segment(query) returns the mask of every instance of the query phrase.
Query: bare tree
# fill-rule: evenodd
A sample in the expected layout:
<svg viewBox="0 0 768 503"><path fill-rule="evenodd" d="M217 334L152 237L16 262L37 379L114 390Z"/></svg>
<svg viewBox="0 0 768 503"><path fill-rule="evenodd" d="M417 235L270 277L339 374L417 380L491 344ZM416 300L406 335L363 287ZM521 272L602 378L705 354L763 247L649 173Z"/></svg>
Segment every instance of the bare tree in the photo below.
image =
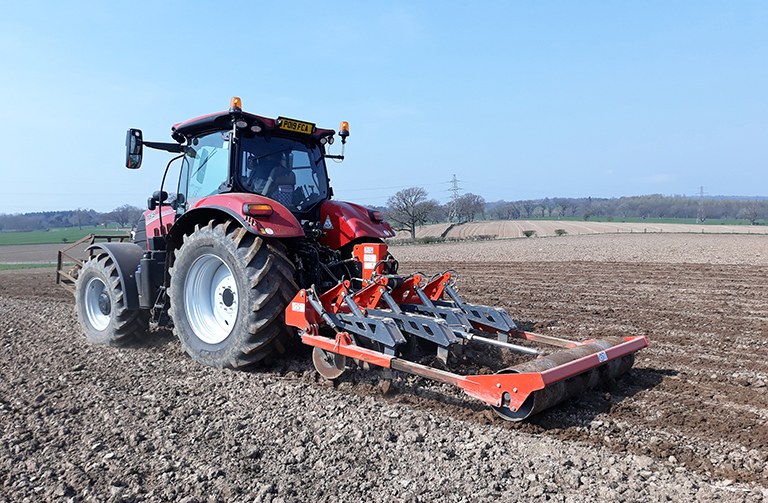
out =
<svg viewBox="0 0 768 503"><path fill-rule="evenodd" d="M87 225L90 220L89 210L84 209L80 207L73 211L72 217L73 225L77 225L81 231L83 225Z"/></svg>
<svg viewBox="0 0 768 503"><path fill-rule="evenodd" d="M141 208L140 208L126 204L117 208L111 212L111 217L122 227L135 224L139 219L143 212Z"/></svg>
<svg viewBox="0 0 768 503"><path fill-rule="evenodd" d="M751 225L756 225L756 221L760 218L759 209L757 205L753 203L751 203L741 209L738 213L736 218L743 218L749 220Z"/></svg>
<svg viewBox="0 0 768 503"><path fill-rule="evenodd" d="M496 211L498 218L503 220L507 220L519 218L520 212L516 205L512 203L508 203L499 207Z"/></svg>
<svg viewBox="0 0 768 503"><path fill-rule="evenodd" d="M428 194L425 189L418 187L411 187L398 192L387 200L387 204L389 208L388 215L388 220L395 223L398 230L409 230L411 234L411 238L415 240L416 226L425 223L440 204L434 200L428 200Z"/></svg>
<svg viewBox="0 0 768 503"><path fill-rule="evenodd" d="M532 216L533 212L537 206L537 203L534 201L528 200L520 202L520 205L522 209L525 213L528 219L529 217L529 220Z"/></svg>
<svg viewBox="0 0 768 503"><path fill-rule="evenodd" d="M109 224L115 222L115 218L112 212L107 212L109 213L101 213L98 220L99 224L103 224L105 228L108 228Z"/></svg>
<svg viewBox="0 0 768 503"><path fill-rule="evenodd" d="M434 209L430 214L428 221L432 223L439 223L448 220L449 216L449 210L447 205L437 205Z"/></svg>
<svg viewBox="0 0 768 503"><path fill-rule="evenodd" d="M456 205L456 214L460 223L474 221L476 215L483 212L485 207L485 199L481 196L470 193L466 193L457 199L455 203Z"/></svg>

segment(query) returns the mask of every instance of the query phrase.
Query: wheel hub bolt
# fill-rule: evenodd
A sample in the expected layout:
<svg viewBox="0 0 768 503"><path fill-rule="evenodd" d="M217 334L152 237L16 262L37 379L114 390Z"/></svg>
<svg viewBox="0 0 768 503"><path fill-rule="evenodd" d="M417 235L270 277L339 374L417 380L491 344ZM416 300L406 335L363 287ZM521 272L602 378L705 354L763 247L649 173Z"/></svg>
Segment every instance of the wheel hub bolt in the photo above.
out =
<svg viewBox="0 0 768 503"><path fill-rule="evenodd" d="M224 304L226 307L230 307L233 305L234 301L234 295L231 289L227 288L223 291L222 296L222 300Z"/></svg>
<svg viewBox="0 0 768 503"><path fill-rule="evenodd" d="M111 301L107 292L100 292L98 299L98 305L99 309L103 315L109 315L111 311Z"/></svg>

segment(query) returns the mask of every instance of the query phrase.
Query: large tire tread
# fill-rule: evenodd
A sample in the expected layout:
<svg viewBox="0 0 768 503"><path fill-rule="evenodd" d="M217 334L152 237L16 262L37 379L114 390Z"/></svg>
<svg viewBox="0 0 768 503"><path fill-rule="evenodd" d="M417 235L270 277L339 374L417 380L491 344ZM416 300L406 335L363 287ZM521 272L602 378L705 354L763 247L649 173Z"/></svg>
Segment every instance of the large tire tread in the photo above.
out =
<svg viewBox="0 0 768 503"><path fill-rule="evenodd" d="M205 225L196 225L193 233L184 236L183 244L176 252L174 265L171 269L171 286L169 293L171 300L170 314L175 326L174 330L182 343L183 349L197 362L218 368L247 369L283 347L282 342L293 335L293 331L285 325L284 309L299 289L293 279L294 266L287 257L283 243L254 235L232 220L211 220ZM179 270L179 265L197 244L204 241L217 243L230 252L237 264L228 264L234 275L243 270L245 276L240 283L250 291L237 293L242 302L247 302L250 309L241 322L240 312L234 328L225 341L219 344L221 350L200 351L196 336L184 333L178 321L184 316L183 309L184 301L178 291L182 286L186 272Z"/></svg>
<svg viewBox="0 0 768 503"><path fill-rule="evenodd" d="M125 300L118 270L111 257L106 253L102 253L87 261L79 273L76 285L76 312L84 333L88 341L92 343L113 346L123 346L134 342L148 330L150 313L145 310L130 310L125 307ZM87 281L94 276L101 278L110 293L112 308L112 318L106 329L102 331L96 330L90 323L84 309L82 291Z"/></svg>

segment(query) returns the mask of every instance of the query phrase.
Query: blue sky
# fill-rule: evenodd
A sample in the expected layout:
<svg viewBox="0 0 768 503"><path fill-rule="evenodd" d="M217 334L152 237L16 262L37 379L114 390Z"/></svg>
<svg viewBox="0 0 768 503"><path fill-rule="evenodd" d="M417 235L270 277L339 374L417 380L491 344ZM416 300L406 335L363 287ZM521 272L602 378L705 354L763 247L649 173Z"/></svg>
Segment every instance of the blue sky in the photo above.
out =
<svg viewBox="0 0 768 503"><path fill-rule="evenodd" d="M148 150L142 169L132 172L123 167L125 129L140 127L146 140L169 141L171 124L227 108L231 96L241 96L246 111L272 117L283 115L336 129L341 120L349 121L351 132L344 163L328 166L337 198L377 206L402 187L421 186L442 203L449 199L449 181L455 173L463 189L491 201L551 197L614 197L647 194L695 194L701 185L709 195L768 195L768 3L761 1L669 1L387 2L35 2L0 2L0 148L0 213L83 208L108 211L122 204L142 205L159 184L169 154Z"/></svg>

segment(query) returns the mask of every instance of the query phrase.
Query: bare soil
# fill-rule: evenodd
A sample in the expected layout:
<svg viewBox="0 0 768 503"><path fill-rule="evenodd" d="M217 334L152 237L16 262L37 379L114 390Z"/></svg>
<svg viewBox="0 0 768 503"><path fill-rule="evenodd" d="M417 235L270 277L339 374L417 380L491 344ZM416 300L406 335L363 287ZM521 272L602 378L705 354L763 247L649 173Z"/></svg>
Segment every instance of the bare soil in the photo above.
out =
<svg viewBox="0 0 768 503"><path fill-rule="evenodd" d="M451 268L458 272L460 293L467 301L503 306L522 328L580 340L617 335L645 335L650 342L627 375L520 423L505 423L483 405L453 388L398 374L388 395L380 392L380 372L350 371L333 384L316 377L307 350L300 347L253 373L223 371L199 366L182 353L177 340L165 329L130 347L118 349L87 345L77 326L71 294L54 285L52 270L0 271L0 501L501 501L768 501L768 306L768 266L762 262L766 239L739 241L732 258L712 260L708 247L726 247L720 240L688 246L664 240L645 242L642 255L656 260L620 260L638 244L619 240L591 241L603 250L569 260L560 249L557 260L490 259L484 243L456 245L447 252L429 247L393 248L403 270L431 274ZM578 236L545 240L583 252Z"/></svg>

